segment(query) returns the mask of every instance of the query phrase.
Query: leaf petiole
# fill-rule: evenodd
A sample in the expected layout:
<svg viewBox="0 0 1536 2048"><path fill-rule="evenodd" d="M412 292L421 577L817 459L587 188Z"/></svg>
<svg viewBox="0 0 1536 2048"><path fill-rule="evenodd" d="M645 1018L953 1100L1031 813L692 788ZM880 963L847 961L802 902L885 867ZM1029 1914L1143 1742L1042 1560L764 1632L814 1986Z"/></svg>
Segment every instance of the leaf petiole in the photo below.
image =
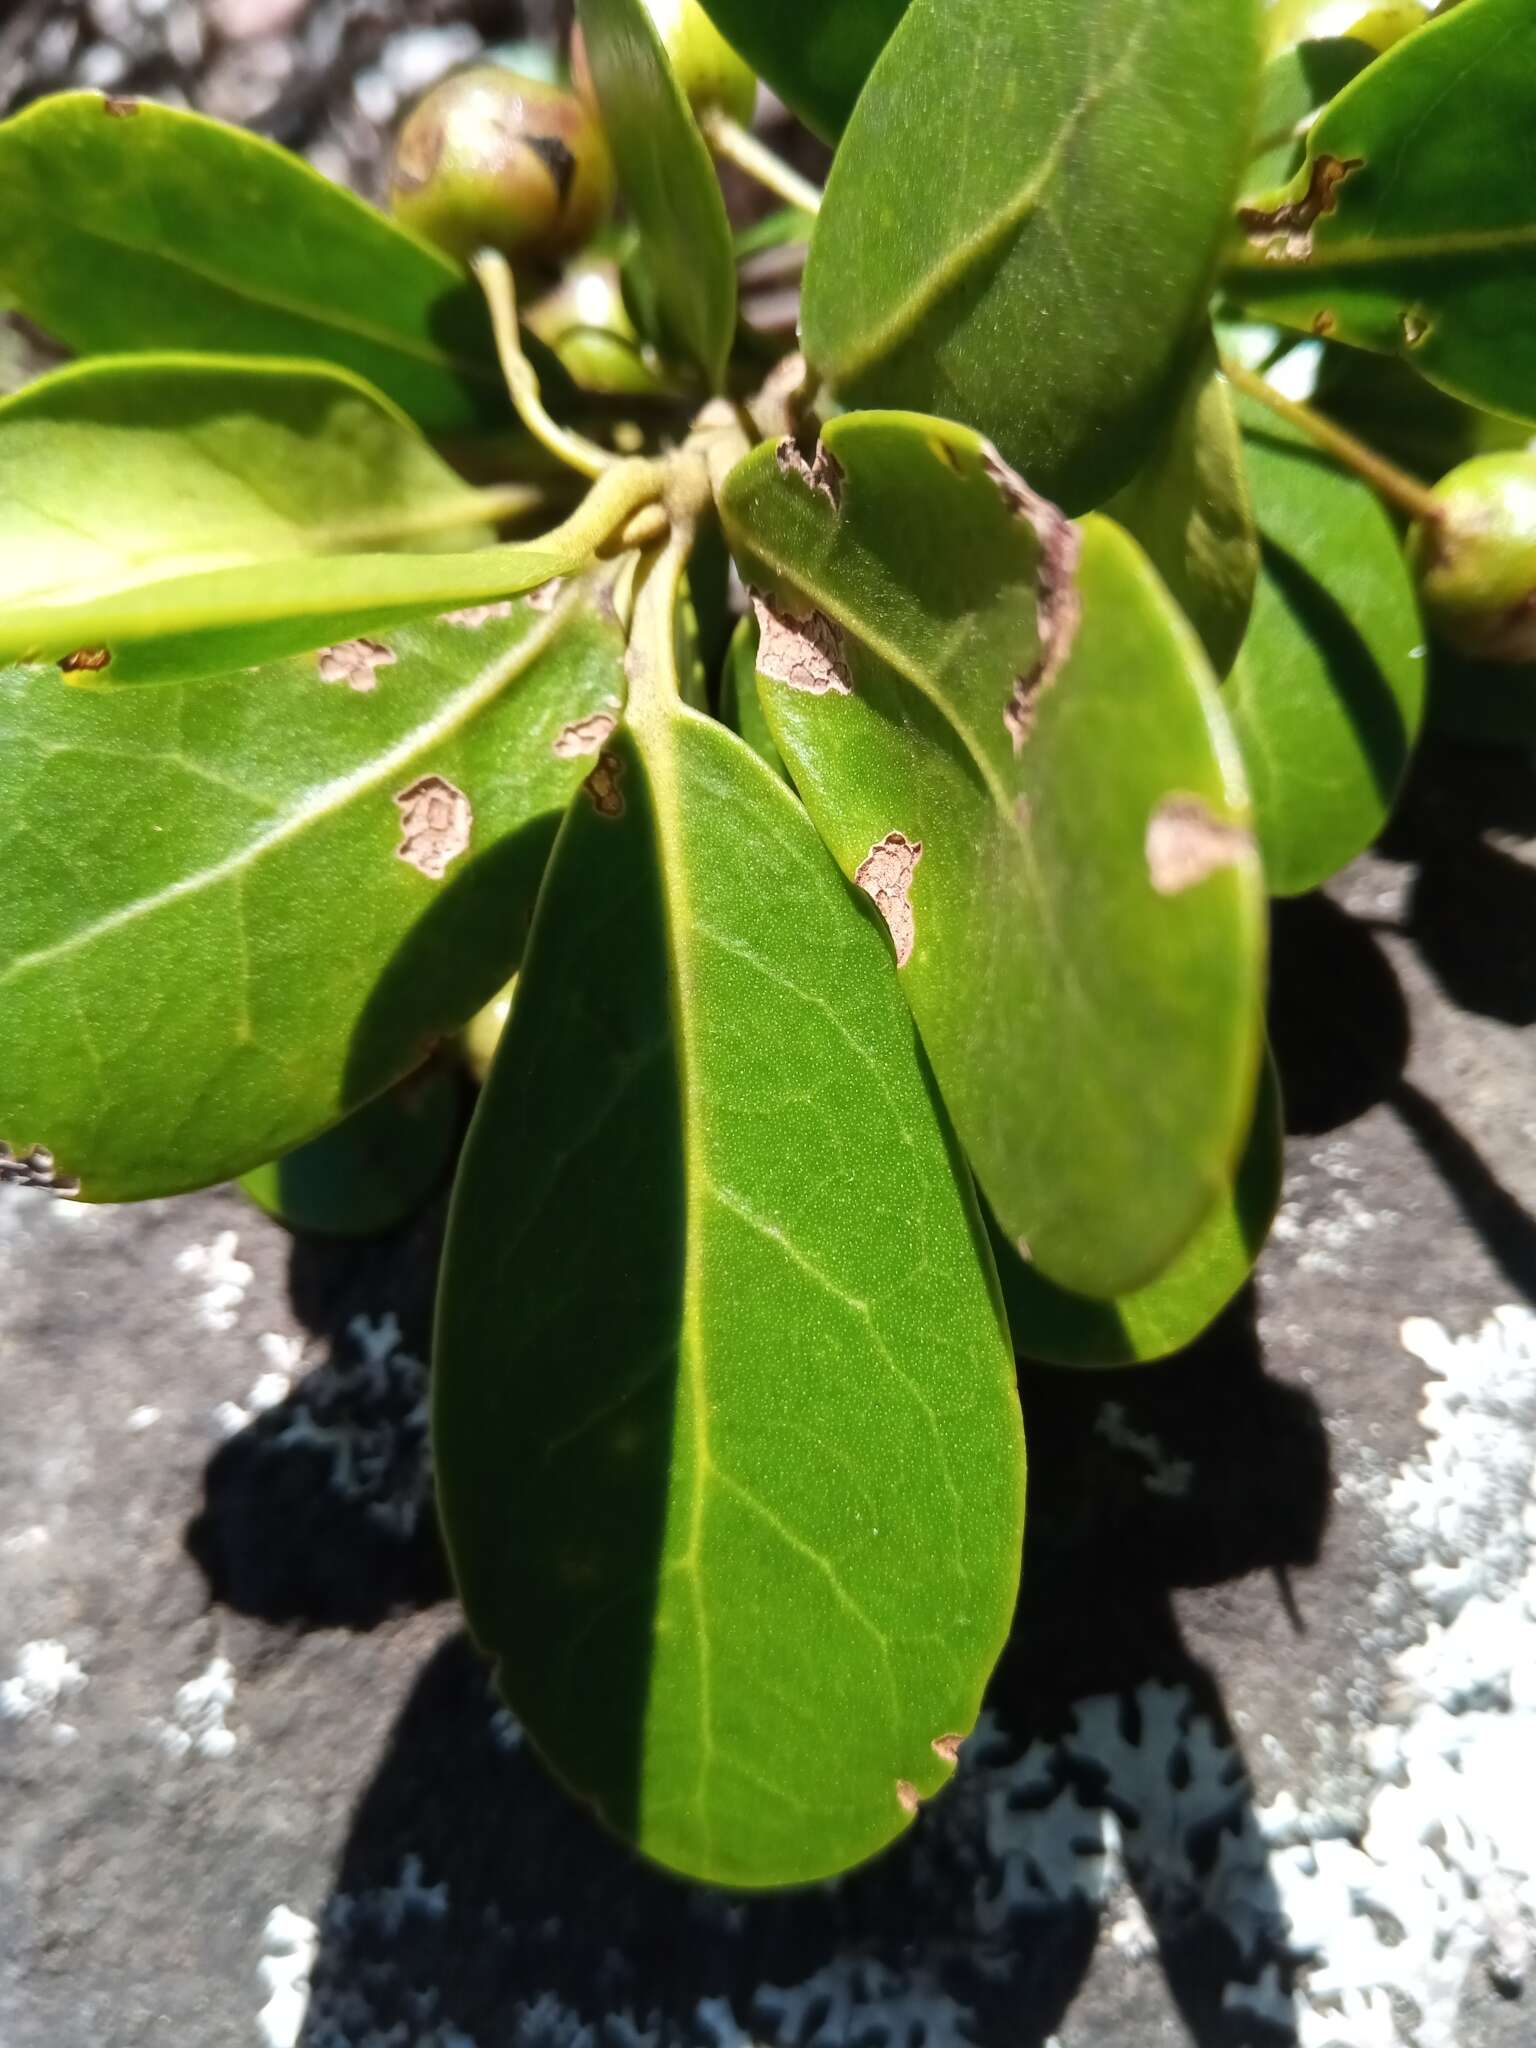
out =
<svg viewBox="0 0 1536 2048"><path fill-rule="evenodd" d="M583 435L561 425L545 408L536 372L523 350L518 324L516 290L512 268L499 250L481 249L472 260L472 268L487 301L502 370L515 410L531 434L555 457L587 478L596 478L612 467L618 458Z"/></svg>
<svg viewBox="0 0 1536 2048"><path fill-rule="evenodd" d="M732 164L788 204L814 217L819 212L823 196L820 189L777 155L723 110L716 108L705 111L701 119L702 132L714 153Z"/></svg>
<svg viewBox="0 0 1536 2048"><path fill-rule="evenodd" d="M1311 407L1283 395L1263 376L1226 357L1221 368L1229 383L1293 426L1375 489L1383 499L1413 520L1437 527L1443 522L1444 510L1429 488Z"/></svg>

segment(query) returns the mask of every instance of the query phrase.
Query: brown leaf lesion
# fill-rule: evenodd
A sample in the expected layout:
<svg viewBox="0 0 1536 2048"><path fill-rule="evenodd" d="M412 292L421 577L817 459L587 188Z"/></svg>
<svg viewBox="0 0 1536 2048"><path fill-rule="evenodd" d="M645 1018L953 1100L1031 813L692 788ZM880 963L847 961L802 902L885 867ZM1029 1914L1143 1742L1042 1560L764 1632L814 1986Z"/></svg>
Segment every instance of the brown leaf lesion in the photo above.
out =
<svg viewBox="0 0 1536 2048"><path fill-rule="evenodd" d="M19 1157L8 1143L0 1140L0 1186L14 1186L47 1191L61 1198L72 1199L80 1194L81 1184L77 1177L60 1176L54 1154L44 1145L35 1145Z"/></svg>
<svg viewBox="0 0 1536 2048"><path fill-rule="evenodd" d="M583 789L599 816L612 819L622 816L625 809L625 801L620 786L625 764L618 755L610 751L602 751L596 765L585 779Z"/></svg>
<svg viewBox="0 0 1536 2048"><path fill-rule="evenodd" d="M442 880L448 865L468 849L473 825L473 809L465 793L441 775L429 774L397 793L393 799L400 813L402 837L395 856L432 880Z"/></svg>
<svg viewBox="0 0 1536 2048"><path fill-rule="evenodd" d="M1243 207L1237 217L1250 242L1272 261L1307 262L1313 256L1313 234L1317 221L1337 211L1339 189L1353 173L1364 167L1365 158L1341 158L1323 153L1313 160L1307 191L1299 198L1272 208Z"/></svg>
<svg viewBox="0 0 1536 2048"><path fill-rule="evenodd" d="M1077 577L1081 554L1081 530L1051 501L1032 489L989 442L982 445L983 466L1013 515L1031 527L1039 550L1036 577L1037 654L1031 666L1017 675L1002 715L1016 755L1034 732L1041 700L1069 659L1081 622L1081 598Z"/></svg>
<svg viewBox="0 0 1536 2048"><path fill-rule="evenodd" d="M1180 894L1226 867L1238 865L1255 854L1255 839L1246 827L1218 818L1201 798L1177 794L1164 800L1152 814L1147 828L1145 852L1152 887L1164 897Z"/></svg>
<svg viewBox="0 0 1536 2048"><path fill-rule="evenodd" d="M344 683L356 693L369 693L376 688L377 670L396 663L398 656L386 644L367 638L356 638L320 650L317 656L317 667L321 680L327 683Z"/></svg>
<svg viewBox="0 0 1536 2048"><path fill-rule="evenodd" d="M760 634L756 671L767 679L813 695L851 695L853 684L841 633L835 622L814 608L799 618L760 593L752 592L751 599Z"/></svg>
<svg viewBox="0 0 1536 2048"><path fill-rule="evenodd" d="M871 898L890 932L899 969L907 964L915 947L915 919L910 893L915 870L923 854L923 842L909 840L904 833L895 830L873 846L855 872L854 883Z"/></svg>
<svg viewBox="0 0 1536 2048"><path fill-rule="evenodd" d="M97 673L106 669L111 663L112 655L108 648L97 646L76 649L58 661L59 670L66 675L81 673Z"/></svg>
<svg viewBox="0 0 1536 2048"><path fill-rule="evenodd" d="M793 436L787 435L779 441L776 451L776 463L781 475L795 478L814 494L822 497L835 514L841 510L844 476L843 468L821 439L816 442L814 457L808 461Z"/></svg>
<svg viewBox="0 0 1536 2048"><path fill-rule="evenodd" d="M552 743L552 753L561 760L600 755L605 744L614 731L617 723L616 710L603 708L585 717L572 721L561 729Z"/></svg>

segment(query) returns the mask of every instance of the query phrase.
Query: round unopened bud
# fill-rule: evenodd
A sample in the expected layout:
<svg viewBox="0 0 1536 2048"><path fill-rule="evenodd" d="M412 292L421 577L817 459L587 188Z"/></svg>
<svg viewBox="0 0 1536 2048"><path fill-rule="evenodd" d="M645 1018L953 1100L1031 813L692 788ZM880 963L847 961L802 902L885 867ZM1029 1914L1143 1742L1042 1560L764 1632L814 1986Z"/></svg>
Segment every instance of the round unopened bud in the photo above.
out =
<svg viewBox="0 0 1536 2048"><path fill-rule="evenodd" d="M1416 525L1409 543L1427 618L1438 637L1453 648L1486 660L1513 663L1536 662L1536 454L1520 449L1477 457L1457 468L1435 486L1433 495L1443 509L1440 522Z"/></svg>
<svg viewBox="0 0 1536 2048"><path fill-rule="evenodd" d="M430 91L403 126L397 142L390 188L392 212L403 224L465 261L481 248L493 247L514 261L551 265L587 241L608 215L614 199L614 174L607 145L591 108L573 92L490 64L457 73Z"/></svg>
<svg viewBox="0 0 1536 2048"><path fill-rule="evenodd" d="M753 70L723 37L698 0L643 0L678 81L696 115L718 110L745 126L750 122L756 102L757 80ZM571 38L571 73L576 89L595 104L584 40L579 28Z"/></svg>

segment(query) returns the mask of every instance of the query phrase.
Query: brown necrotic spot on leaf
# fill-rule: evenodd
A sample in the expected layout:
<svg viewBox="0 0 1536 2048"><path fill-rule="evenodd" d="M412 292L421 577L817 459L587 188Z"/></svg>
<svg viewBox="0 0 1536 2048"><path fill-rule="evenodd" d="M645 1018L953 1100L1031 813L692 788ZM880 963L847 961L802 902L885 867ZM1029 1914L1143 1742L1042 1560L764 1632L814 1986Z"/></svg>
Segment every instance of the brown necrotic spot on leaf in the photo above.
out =
<svg viewBox="0 0 1536 2048"><path fill-rule="evenodd" d="M896 1795L899 1803L905 1812L914 1815L919 1811L920 1797L914 1785L907 1780L898 1779L896 1783Z"/></svg>
<svg viewBox="0 0 1536 2048"><path fill-rule="evenodd" d="M64 1198L73 1198L81 1192L79 1178L59 1176L54 1155L46 1146L34 1145L25 1155L18 1157L9 1144L0 1140L0 1186L10 1185L45 1190Z"/></svg>
<svg viewBox="0 0 1536 2048"><path fill-rule="evenodd" d="M529 608L538 613L547 613L552 610L564 586L564 579L556 576L526 593L525 601Z"/></svg>
<svg viewBox="0 0 1536 2048"><path fill-rule="evenodd" d="M463 608L440 615L440 623L467 630L476 630L493 621L505 619L511 616L513 607L510 599Z"/></svg>
<svg viewBox="0 0 1536 2048"><path fill-rule="evenodd" d="M140 109L138 100L131 97L106 95L103 99L102 105L104 114L111 118L129 118L137 115Z"/></svg>
<svg viewBox="0 0 1536 2048"><path fill-rule="evenodd" d="M1363 167L1364 158L1342 159L1324 154L1314 160L1307 190L1302 197L1269 209L1248 207L1240 209L1238 218L1251 243L1262 250L1270 261L1306 262L1313 255L1313 231L1319 219L1336 211L1339 188L1353 172Z"/></svg>
<svg viewBox="0 0 1536 2048"><path fill-rule="evenodd" d="M379 668L394 664L398 658L391 649L382 643L366 638L357 638L322 649L317 656L318 671L322 681L329 683L345 682L352 690L362 693L372 692L376 686L376 673Z"/></svg>
<svg viewBox="0 0 1536 2048"><path fill-rule="evenodd" d="M614 710L603 709L567 725L558 733L552 744L552 751L558 759L571 759L591 755L600 755L604 745L614 731L617 721Z"/></svg>
<svg viewBox="0 0 1536 2048"><path fill-rule="evenodd" d="M594 808L600 816L611 818L621 816L624 811L624 800L619 785L624 769L622 760L615 754L607 751L600 753L597 764L585 779L583 787Z"/></svg>
<svg viewBox="0 0 1536 2048"><path fill-rule="evenodd" d="M965 1738L959 1734L946 1734L934 1739L931 1745L936 1755L952 1766L957 1763L960 1748Z"/></svg>
<svg viewBox="0 0 1536 2048"><path fill-rule="evenodd" d="M888 927L894 945L898 969L906 964L911 956L915 942L915 919L909 895L914 873L923 853L922 842L910 841L898 830L874 845L855 873L854 883L870 897Z"/></svg>
<svg viewBox="0 0 1536 2048"><path fill-rule="evenodd" d="M473 822L472 806L463 792L443 777L431 773L396 794L393 800L400 811L402 838L395 855L431 879L441 880L449 863L465 852L469 844Z"/></svg>
<svg viewBox="0 0 1536 2048"><path fill-rule="evenodd" d="M1081 552L1081 532L1054 503L1033 490L990 443L982 443L982 464L1013 515L1028 524L1037 542L1036 592L1037 654L1032 666L1017 676L1002 715L1016 754L1034 730L1040 697L1050 687L1070 656L1081 619L1081 601L1076 578Z"/></svg>
<svg viewBox="0 0 1536 2048"><path fill-rule="evenodd" d="M840 511L844 474L843 469L822 441L818 440L813 459L808 461L791 435L780 440L776 452L777 465L781 474L798 478L808 490L822 497L835 512Z"/></svg>
<svg viewBox="0 0 1536 2048"><path fill-rule="evenodd" d="M112 658L110 650L104 647L89 647L75 650L60 660L57 667L65 674L101 672L109 666Z"/></svg>
<svg viewBox="0 0 1536 2048"><path fill-rule="evenodd" d="M1149 821L1146 837L1146 858L1153 887L1165 897L1181 893L1225 867L1237 865L1254 852L1254 842L1248 829L1216 817L1200 798L1182 795L1170 797L1160 804Z"/></svg>
<svg viewBox="0 0 1536 2048"><path fill-rule="evenodd" d="M853 687L840 632L834 622L815 609L799 619L754 591L752 602L761 635L756 669L764 678L813 695L850 694Z"/></svg>

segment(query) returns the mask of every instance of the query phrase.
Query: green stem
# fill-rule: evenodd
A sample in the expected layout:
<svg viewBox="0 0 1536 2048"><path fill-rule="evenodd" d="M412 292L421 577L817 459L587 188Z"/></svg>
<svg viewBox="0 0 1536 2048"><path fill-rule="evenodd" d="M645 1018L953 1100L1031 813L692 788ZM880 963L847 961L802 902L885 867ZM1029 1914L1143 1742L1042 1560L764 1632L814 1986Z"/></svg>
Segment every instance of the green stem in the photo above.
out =
<svg viewBox="0 0 1536 2048"><path fill-rule="evenodd" d="M1443 522L1444 510L1429 488L1311 407L1283 396L1262 376L1231 360L1223 359L1222 370L1230 383L1303 433L1374 488L1384 499L1414 520L1436 527Z"/></svg>
<svg viewBox="0 0 1536 2048"><path fill-rule="evenodd" d="M717 155L727 160L786 203L814 217L819 212L823 196L819 188L790 166L734 119L718 108L707 111L700 122L706 139Z"/></svg>
<svg viewBox="0 0 1536 2048"><path fill-rule="evenodd" d="M513 404L528 431L555 457L588 478L597 478L618 459L594 442L555 421L544 406L536 372L524 352L518 324L515 280L506 258L497 251L484 248L473 258L472 267L488 303L500 363Z"/></svg>

